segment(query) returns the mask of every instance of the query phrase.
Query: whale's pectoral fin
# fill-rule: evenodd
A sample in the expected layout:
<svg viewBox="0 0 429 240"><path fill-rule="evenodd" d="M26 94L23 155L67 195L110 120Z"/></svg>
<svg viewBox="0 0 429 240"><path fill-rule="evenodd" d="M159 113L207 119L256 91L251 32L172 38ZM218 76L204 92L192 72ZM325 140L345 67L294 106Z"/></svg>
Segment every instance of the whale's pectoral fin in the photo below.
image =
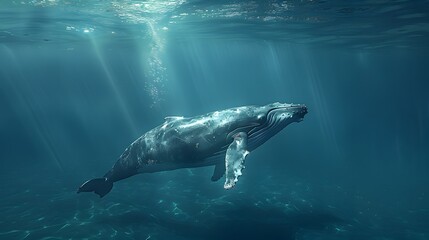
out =
<svg viewBox="0 0 429 240"><path fill-rule="evenodd" d="M113 182L108 180L107 178L96 178L87 181L80 186L77 192L77 193L84 192L93 192L99 195L101 197L100 198L104 196L108 193L109 193L113 186Z"/></svg>
<svg viewBox="0 0 429 240"><path fill-rule="evenodd" d="M244 167L244 158L248 155L249 151L247 151L247 134L244 132L240 132L236 134L235 133L233 142L229 146L226 152L225 162L226 172L225 170L226 176L226 180L224 186L225 189L231 189L235 184L238 180L238 177L242 175L242 170Z"/></svg>
<svg viewBox="0 0 429 240"><path fill-rule="evenodd" d="M218 181L225 173L226 168L225 163L223 160L221 161L219 161L215 166L213 176L211 178L212 181Z"/></svg>

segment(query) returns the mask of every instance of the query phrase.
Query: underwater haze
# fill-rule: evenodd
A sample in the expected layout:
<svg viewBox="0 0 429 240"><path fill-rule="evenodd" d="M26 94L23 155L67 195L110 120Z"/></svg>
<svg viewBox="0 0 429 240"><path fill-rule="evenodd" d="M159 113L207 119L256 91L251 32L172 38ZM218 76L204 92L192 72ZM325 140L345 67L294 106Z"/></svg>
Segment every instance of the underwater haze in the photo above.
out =
<svg viewBox="0 0 429 240"><path fill-rule="evenodd" d="M112 0L108 1L36 0L1 0L0 8L0 239L151 239L205 240L259 239L314 240L318 239L429 240L429 22L429 0L328 1L308 0L273 1L217 0ZM194 116L237 106L269 104L273 102L306 104L309 112L301 123L293 123L249 155L241 179L231 191L223 188L224 178L212 183L213 167L194 168L139 175L117 182L110 193L102 198L92 193L76 194L78 187L87 179L103 176L132 142L147 131L163 123L166 116Z"/></svg>

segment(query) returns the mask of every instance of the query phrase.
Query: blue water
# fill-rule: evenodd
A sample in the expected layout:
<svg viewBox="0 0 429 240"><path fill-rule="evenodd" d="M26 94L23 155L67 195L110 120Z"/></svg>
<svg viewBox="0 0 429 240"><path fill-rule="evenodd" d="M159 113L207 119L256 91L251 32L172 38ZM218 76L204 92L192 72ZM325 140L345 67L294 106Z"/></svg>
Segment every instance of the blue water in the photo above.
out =
<svg viewBox="0 0 429 240"><path fill-rule="evenodd" d="M429 1L217 1L177 0L128 1L4 0L0 5L0 239L313 239L423 240L429 238L429 100ZM223 180L211 183L212 167L139 175L117 182L111 192L103 198L87 193L75 194L84 180L101 176L107 172L127 146L142 134L163 122L165 116L191 116L242 105L262 105L276 101L307 104L309 111L303 122L290 125L247 157L245 170L235 188L229 191L223 190Z"/></svg>

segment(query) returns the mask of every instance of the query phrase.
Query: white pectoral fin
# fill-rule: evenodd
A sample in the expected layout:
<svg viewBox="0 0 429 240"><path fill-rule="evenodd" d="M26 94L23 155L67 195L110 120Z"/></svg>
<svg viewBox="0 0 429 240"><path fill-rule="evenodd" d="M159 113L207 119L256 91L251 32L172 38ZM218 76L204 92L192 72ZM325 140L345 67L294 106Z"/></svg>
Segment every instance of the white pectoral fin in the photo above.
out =
<svg viewBox="0 0 429 240"><path fill-rule="evenodd" d="M225 163L226 170L225 172L226 176L226 180L224 186L225 189L231 189L235 184L238 180L238 177L242 175L242 170L244 167L244 161L246 156L248 155L249 151L247 151L247 134L243 132L239 132L234 136L234 140L229 146L226 152Z"/></svg>

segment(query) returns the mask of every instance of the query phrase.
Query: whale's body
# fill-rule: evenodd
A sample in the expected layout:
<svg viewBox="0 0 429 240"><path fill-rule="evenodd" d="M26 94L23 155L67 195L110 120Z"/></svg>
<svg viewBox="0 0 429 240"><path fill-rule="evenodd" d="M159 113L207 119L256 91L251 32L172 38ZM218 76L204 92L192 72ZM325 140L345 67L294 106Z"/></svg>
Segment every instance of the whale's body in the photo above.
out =
<svg viewBox="0 0 429 240"><path fill-rule="evenodd" d="M124 179L139 173L148 173L172 170L182 168L191 168L215 165L214 173L212 177L213 182L219 179L225 174L226 178L224 187L228 189L233 187L241 175L241 171L244 166L244 160L248 153L254 150L291 123L301 121L308 110L304 105L274 103L263 106L247 106L218 111L191 118L177 117L167 117L163 124L147 132L132 143L124 152L108 173L102 178L98 178L87 181L79 188L78 192L95 192L102 197L110 191L114 182Z"/></svg>

